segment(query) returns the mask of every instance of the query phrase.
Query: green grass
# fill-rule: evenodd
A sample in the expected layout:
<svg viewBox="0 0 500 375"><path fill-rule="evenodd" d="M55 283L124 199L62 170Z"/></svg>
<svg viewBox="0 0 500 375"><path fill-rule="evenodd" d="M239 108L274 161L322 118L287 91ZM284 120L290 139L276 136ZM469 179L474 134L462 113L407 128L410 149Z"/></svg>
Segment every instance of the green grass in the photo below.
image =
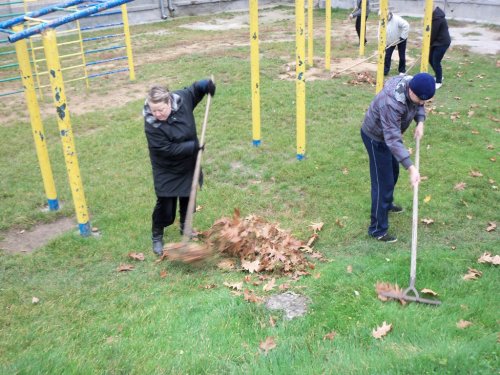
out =
<svg viewBox="0 0 500 375"><path fill-rule="evenodd" d="M102 237L84 239L70 231L30 255L0 253L0 373L213 374L364 374L491 374L499 371L498 329L498 268L475 262L485 250L498 255L499 231L485 232L489 221L500 222L498 207L500 175L497 163L488 159L498 156L498 124L489 118L499 118L499 75L495 59L452 47L443 63L445 80L432 103L437 113L429 114L421 151L421 174L429 177L420 187L420 217L436 220L430 227L419 224L417 287L434 289L443 303L440 307L413 304L403 307L395 303L381 303L376 297L373 286L378 280L408 286L412 195L406 172L402 171L395 198L406 210L391 220L391 229L400 239L393 245L376 243L365 235L369 216L368 158L359 136L360 125L375 88L345 84L352 78L307 82L307 159L299 163L295 157L295 83L277 78L284 64L294 61L294 35L289 40L262 44L261 77L262 146L252 148L249 50L238 45L218 53L200 48L191 54L141 64L134 83L122 83L135 92L153 81L168 82L173 89L214 73L218 86L210 112L204 161L205 185L197 200L204 209L195 216L195 227L204 230L237 207L243 215L256 214L277 223L305 241L310 233L309 224L320 221L326 223L315 248L332 261L315 265L320 278L306 277L291 285L293 291L307 295L312 301L306 316L287 322L280 314L232 295L222 282L242 281L244 273L220 271L213 263L191 266L166 262L157 264L150 250L150 217L155 198L141 115L142 99L117 107L71 116L82 176L93 225L101 229ZM59 199L66 203L60 213L41 213L45 199L29 124L21 121L0 126L0 230L25 229L74 214L55 118L44 120ZM189 31L178 26L201 18L184 18L156 24L133 26L134 52L138 61L153 53L162 54L159 46L182 41L246 40L248 29L225 32ZM128 252L144 252L147 258L128 273L115 272L120 263L128 263ZM375 340L370 333L385 320L394 328L383 340ZM89 95L113 91L116 81L111 78L92 88ZM259 350L259 343L269 336L275 337L277 347L264 356ZM469 266L484 272L479 280L466 282L462 279ZM279 21L279 28L268 27L268 33L294 31L294 22ZM341 41L343 56L357 57L356 46ZM167 28L170 34L156 34L152 49L145 33ZM180 240L176 225L167 230L168 241ZM455 325L461 318L474 324L462 331ZM200 126L204 111L204 101L195 112ZM346 13L335 11L334 23L346 18ZM323 340L324 334L337 331L334 341ZM480 170L484 177L471 178L470 170ZM453 189L458 182L468 183L464 191ZM318 12L315 23L320 26L325 13ZM417 47L409 44L410 54L419 55ZM278 321L274 328L269 323L270 314ZM460 118L452 122L451 113L460 112ZM410 130L405 143L413 146ZM34 295L41 300L37 305L30 303ZM203 289L203 285L217 284L215 289ZM160 278L161 270L168 270L167 278ZM265 295L261 288L254 287L258 295ZM277 284L289 282L287 278L279 278ZM339 52L333 39L333 55ZM319 39L317 53L323 53Z"/></svg>

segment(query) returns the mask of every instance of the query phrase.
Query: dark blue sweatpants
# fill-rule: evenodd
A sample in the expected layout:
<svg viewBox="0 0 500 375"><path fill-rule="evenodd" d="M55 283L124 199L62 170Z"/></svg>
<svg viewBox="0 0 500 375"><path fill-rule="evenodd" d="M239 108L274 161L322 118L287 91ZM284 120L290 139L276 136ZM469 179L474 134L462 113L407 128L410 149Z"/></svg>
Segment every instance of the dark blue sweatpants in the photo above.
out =
<svg viewBox="0 0 500 375"><path fill-rule="evenodd" d="M369 137L361 130L361 137L368 152L370 168L371 188L371 221L368 230L368 234L375 237L381 236L387 233L389 225L388 220L388 214L393 202L393 192L399 176L399 164L392 154L385 142L379 142L374 140Z"/></svg>

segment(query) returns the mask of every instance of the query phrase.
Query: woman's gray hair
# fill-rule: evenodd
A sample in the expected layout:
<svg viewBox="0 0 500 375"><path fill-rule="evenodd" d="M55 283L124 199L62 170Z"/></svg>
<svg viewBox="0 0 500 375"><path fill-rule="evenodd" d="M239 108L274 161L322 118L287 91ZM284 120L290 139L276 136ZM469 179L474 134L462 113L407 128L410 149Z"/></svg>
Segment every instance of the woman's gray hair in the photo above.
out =
<svg viewBox="0 0 500 375"><path fill-rule="evenodd" d="M147 97L147 98L148 103L159 103L164 102L162 103L170 104L171 100L171 95L169 89L165 87L159 86L153 86L149 91Z"/></svg>

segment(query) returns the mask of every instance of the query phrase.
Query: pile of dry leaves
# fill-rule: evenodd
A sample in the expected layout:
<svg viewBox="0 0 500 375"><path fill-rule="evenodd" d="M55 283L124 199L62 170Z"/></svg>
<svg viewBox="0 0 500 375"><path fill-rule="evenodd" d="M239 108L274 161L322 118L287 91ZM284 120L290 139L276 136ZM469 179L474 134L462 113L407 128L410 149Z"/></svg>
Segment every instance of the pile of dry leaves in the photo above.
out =
<svg viewBox="0 0 500 375"><path fill-rule="evenodd" d="M360 85L365 84L367 83L371 85L375 85L376 84L376 80L372 75L370 72L362 72L358 73L355 73L355 78L347 82L350 84L355 85Z"/></svg>
<svg viewBox="0 0 500 375"><path fill-rule="evenodd" d="M222 218L216 221L211 228L202 234L211 250L239 259L241 268L251 273L256 272L276 272L288 275L306 274L308 269L314 269L314 264L309 261L305 254L312 258L319 260L325 260L320 253L313 251L312 245L318 236L317 232L322 229L322 223L314 224L310 226L314 232L307 243L295 238L287 231L280 229L277 224L271 223L256 215L250 215L241 219L239 210L235 209L233 218Z"/></svg>

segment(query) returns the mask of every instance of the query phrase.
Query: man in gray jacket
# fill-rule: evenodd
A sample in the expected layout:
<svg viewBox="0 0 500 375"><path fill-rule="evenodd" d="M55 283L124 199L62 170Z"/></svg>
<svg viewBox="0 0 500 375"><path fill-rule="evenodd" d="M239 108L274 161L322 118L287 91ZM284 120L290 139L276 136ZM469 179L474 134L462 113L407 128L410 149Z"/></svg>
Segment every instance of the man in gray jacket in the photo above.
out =
<svg viewBox="0 0 500 375"><path fill-rule="evenodd" d="M411 185L416 186L420 183L420 175L410 158L410 153L403 144L402 134L406 131L413 120L417 123L414 135L416 139L421 139L424 132L425 110L424 106L425 102L433 97L435 92L435 82L433 77L426 73L420 73L414 76L396 76L387 81L382 91L375 97L367 111L361 129L361 136L367 150L369 158L371 185L371 221L368 230L369 235L380 241L389 242L394 242L398 239L388 233L389 224L388 219L388 212L401 212L402 208L393 204L393 192L399 176L399 163L409 172Z"/></svg>

